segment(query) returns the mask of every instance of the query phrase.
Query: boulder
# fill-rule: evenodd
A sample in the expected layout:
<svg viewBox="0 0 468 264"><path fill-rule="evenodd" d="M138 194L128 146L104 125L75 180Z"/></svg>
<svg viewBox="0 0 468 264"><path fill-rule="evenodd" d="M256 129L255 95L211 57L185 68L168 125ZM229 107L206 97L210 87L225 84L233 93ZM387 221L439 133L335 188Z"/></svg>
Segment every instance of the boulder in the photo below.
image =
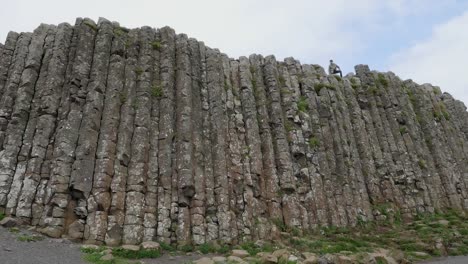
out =
<svg viewBox="0 0 468 264"><path fill-rule="evenodd" d="M192 263L196 264L215 264L215 261L207 257L203 257L203 258L197 260Z"/></svg>
<svg viewBox="0 0 468 264"><path fill-rule="evenodd" d="M142 243L141 246L142 249L153 250L160 250L160 248L161 248L159 243L158 242L150 241L146 241Z"/></svg>
<svg viewBox="0 0 468 264"><path fill-rule="evenodd" d="M237 249L233 250L232 251L231 256L233 256L241 258L245 258L249 256L250 255L246 250L242 250Z"/></svg>
<svg viewBox="0 0 468 264"><path fill-rule="evenodd" d="M19 225L19 223L16 219L9 217L5 217L4 219L0 221L0 225L6 228L14 227L18 225Z"/></svg>
<svg viewBox="0 0 468 264"><path fill-rule="evenodd" d="M122 245L121 248L126 250L133 251L138 251L140 250L140 246L134 245Z"/></svg>

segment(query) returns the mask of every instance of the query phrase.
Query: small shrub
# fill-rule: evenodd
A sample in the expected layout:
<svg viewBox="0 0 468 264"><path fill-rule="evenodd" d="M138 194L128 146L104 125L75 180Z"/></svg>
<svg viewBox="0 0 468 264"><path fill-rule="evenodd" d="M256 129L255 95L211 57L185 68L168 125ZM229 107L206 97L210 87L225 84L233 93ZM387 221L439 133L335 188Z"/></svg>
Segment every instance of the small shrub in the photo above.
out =
<svg viewBox="0 0 468 264"><path fill-rule="evenodd" d="M284 123L285 129L288 133L289 132L292 131L294 127L291 121L287 120L286 119L285 125Z"/></svg>
<svg viewBox="0 0 468 264"><path fill-rule="evenodd" d="M368 88L368 90L371 94L376 95L380 95L380 91L376 86L372 86Z"/></svg>
<svg viewBox="0 0 468 264"><path fill-rule="evenodd" d="M252 87L254 92L255 90L256 92L257 86L257 82L255 78L254 77L251 81Z"/></svg>
<svg viewBox="0 0 468 264"><path fill-rule="evenodd" d="M194 249L192 245L188 244L180 246L179 250L180 249L183 252L192 252Z"/></svg>
<svg viewBox="0 0 468 264"><path fill-rule="evenodd" d="M222 254L226 254L230 251L230 247L228 245L224 244L225 245L221 245L218 249L217 247L217 253Z"/></svg>
<svg viewBox="0 0 468 264"><path fill-rule="evenodd" d="M119 95L119 97L121 104L125 103L127 100L127 93L125 92L120 92Z"/></svg>
<svg viewBox="0 0 468 264"><path fill-rule="evenodd" d="M158 98L162 97L163 93L161 86L156 84L153 84L151 91L151 95L156 98Z"/></svg>
<svg viewBox="0 0 468 264"><path fill-rule="evenodd" d="M426 167L426 161L422 159L421 158L418 162L418 164L421 169L425 169Z"/></svg>
<svg viewBox="0 0 468 264"><path fill-rule="evenodd" d="M249 69L250 69L251 74L253 75L257 72L256 71L255 67L251 65Z"/></svg>
<svg viewBox="0 0 468 264"><path fill-rule="evenodd" d="M169 244L164 242L160 242L160 245L161 249L168 252L172 252L176 250L173 246Z"/></svg>
<svg viewBox="0 0 468 264"><path fill-rule="evenodd" d="M331 90L335 90L335 87L331 86L333 85L321 83L316 83L314 86L314 88L317 94L321 93L320 92L323 88L327 88Z"/></svg>
<svg viewBox="0 0 468 264"><path fill-rule="evenodd" d="M389 83L384 74L380 73L378 75L378 81L382 86L387 87L388 87Z"/></svg>
<svg viewBox="0 0 468 264"><path fill-rule="evenodd" d="M442 114L446 120L450 120L450 114L446 111L442 111Z"/></svg>
<svg viewBox="0 0 468 264"><path fill-rule="evenodd" d="M285 232L287 229L286 225L282 219L278 218L274 218L271 220L274 225L278 227L280 231Z"/></svg>
<svg viewBox="0 0 468 264"><path fill-rule="evenodd" d="M302 112L306 112L308 109L307 98L303 96L301 96L298 103L297 104L298 110Z"/></svg>
<svg viewBox="0 0 468 264"><path fill-rule="evenodd" d="M283 76L279 76L279 82L281 86L285 86L286 85L286 81L284 77Z"/></svg>
<svg viewBox="0 0 468 264"><path fill-rule="evenodd" d="M407 131L406 127L405 126L401 126L399 129L399 130L401 134L405 134Z"/></svg>
<svg viewBox="0 0 468 264"><path fill-rule="evenodd" d="M130 259L155 258L161 256L161 254L159 250L142 249L137 251L122 249L124 248L115 248L113 249L112 250L112 254L117 257L120 257Z"/></svg>
<svg viewBox="0 0 468 264"><path fill-rule="evenodd" d="M318 147L319 146L319 142L318 138L314 137L316 136L311 136L309 139L309 146L314 149Z"/></svg>
<svg viewBox="0 0 468 264"><path fill-rule="evenodd" d="M143 69L140 67L136 67L135 70L136 75L139 76L143 73Z"/></svg>
<svg viewBox="0 0 468 264"><path fill-rule="evenodd" d="M161 43L162 42L157 41L153 41L152 43L151 41L151 45L153 49L154 50L160 50L162 46Z"/></svg>
<svg viewBox="0 0 468 264"><path fill-rule="evenodd" d="M217 251L216 247L212 244L210 243L206 243L201 245L200 245L196 248L203 254L216 253Z"/></svg>
<svg viewBox="0 0 468 264"><path fill-rule="evenodd" d="M117 29L116 27L113 31L116 36L119 37L125 34L124 30L121 29L123 28L118 27Z"/></svg>

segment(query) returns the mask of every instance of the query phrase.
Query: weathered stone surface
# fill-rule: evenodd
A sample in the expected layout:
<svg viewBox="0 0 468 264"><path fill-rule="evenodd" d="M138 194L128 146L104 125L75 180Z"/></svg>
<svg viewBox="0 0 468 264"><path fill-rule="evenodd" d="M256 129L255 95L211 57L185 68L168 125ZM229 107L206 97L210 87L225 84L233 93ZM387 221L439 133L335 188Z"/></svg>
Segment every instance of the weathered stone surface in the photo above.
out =
<svg viewBox="0 0 468 264"><path fill-rule="evenodd" d="M4 44L0 44L0 212L37 227L39 231L53 237L62 236L92 244L122 245L149 245L158 249L156 241L182 246L208 243L237 244L246 241L265 241L278 238L285 227L298 233L323 226L354 226L363 221L392 221L392 214L399 214L407 221L419 213L448 209L468 209L468 113L464 104L435 86L400 80L395 74L371 71L367 65L356 65L356 73L341 78L326 74L321 66L303 64L291 57L279 62L272 56L251 55L237 60L167 27L127 29L103 19L96 23L89 19L78 18L75 25L42 25L32 33L9 33ZM290 259L288 252L275 252L269 261ZM310 264L319 260L314 256L303 256Z"/></svg>

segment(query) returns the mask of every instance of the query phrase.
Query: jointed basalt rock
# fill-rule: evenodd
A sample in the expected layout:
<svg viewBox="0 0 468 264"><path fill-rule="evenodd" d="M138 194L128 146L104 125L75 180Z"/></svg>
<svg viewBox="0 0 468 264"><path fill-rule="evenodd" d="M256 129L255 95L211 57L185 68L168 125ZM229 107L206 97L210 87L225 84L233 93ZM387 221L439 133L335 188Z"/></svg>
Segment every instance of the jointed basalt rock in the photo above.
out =
<svg viewBox="0 0 468 264"><path fill-rule="evenodd" d="M323 226L354 226L363 221L381 221L400 213L407 220L420 213L451 208L468 210L468 114L464 105L434 86L401 80L392 73L378 73L363 65L356 66L356 75L350 74L343 78L326 74L319 65L302 65L291 57L279 62L272 56L255 55L233 59L167 27L159 29L144 27L130 30L103 19L96 23L88 19L77 19L76 24L42 25L32 33L9 33L5 43L0 45L0 211L37 227L41 232L54 237L64 236L89 243L113 245L160 241L182 245L213 242L233 244L251 240L276 238L285 227L298 232Z"/></svg>

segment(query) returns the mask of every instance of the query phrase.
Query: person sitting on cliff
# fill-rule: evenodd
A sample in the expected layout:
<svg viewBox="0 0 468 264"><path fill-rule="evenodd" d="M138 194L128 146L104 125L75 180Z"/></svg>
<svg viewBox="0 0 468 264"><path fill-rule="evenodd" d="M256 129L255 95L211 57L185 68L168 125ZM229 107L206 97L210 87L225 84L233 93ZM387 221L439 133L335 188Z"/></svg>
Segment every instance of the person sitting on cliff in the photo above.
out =
<svg viewBox="0 0 468 264"><path fill-rule="evenodd" d="M341 78L342 76L342 72L339 66L332 61L334 60L330 60L329 70L329 74L335 74L339 73L340 75Z"/></svg>

